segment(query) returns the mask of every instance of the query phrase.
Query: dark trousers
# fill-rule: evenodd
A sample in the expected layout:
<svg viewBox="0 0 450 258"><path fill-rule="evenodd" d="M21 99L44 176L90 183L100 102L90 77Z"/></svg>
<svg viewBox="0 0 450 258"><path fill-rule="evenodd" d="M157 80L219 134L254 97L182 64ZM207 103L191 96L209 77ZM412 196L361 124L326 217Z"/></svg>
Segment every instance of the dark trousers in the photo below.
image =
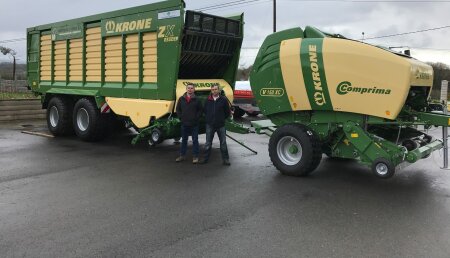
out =
<svg viewBox="0 0 450 258"><path fill-rule="evenodd" d="M207 162L209 160L212 144L213 139L216 132L219 138L220 144L220 148L223 160L228 160L229 156L226 141L226 132L225 127L218 128L214 128L214 127L207 124L206 127L206 140L204 152L204 158Z"/></svg>
<svg viewBox="0 0 450 258"><path fill-rule="evenodd" d="M187 151L187 142L190 134L192 136L193 146L193 150L192 152L194 157L198 157L199 153L199 148L198 135L199 127L197 126L183 126L182 124L181 128L181 132L182 140L180 150L180 156L185 156Z"/></svg>

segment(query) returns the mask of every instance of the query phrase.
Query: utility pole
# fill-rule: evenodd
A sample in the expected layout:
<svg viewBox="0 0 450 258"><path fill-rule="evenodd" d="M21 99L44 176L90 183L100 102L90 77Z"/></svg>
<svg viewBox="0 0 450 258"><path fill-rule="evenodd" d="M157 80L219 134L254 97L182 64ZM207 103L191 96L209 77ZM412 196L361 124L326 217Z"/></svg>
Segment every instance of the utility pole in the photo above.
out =
<svg viewBox="0 0 450 258"><path fill-rule="evenodd" d="M441 97L440 95L441 102L443 106L443 110L444 116L448 114L447 104L448 98L448 81L444 79L441 83ZM443 161L444 161L443 167L444 169L448 169L448 128L447 126L443 126L443 153L444 157Z"/></svg>
<svg viewBox="0 0 450 258"><path fill-rule="evenodd" d="M276 32L276 0L273 0L273 32Z"/></svg>
<svg viewBox="0 0 450 258"><path fill-rule="evenodd" d="M13 81L17 80L16 79L16 58L14 54L13 56Z"/></svg>

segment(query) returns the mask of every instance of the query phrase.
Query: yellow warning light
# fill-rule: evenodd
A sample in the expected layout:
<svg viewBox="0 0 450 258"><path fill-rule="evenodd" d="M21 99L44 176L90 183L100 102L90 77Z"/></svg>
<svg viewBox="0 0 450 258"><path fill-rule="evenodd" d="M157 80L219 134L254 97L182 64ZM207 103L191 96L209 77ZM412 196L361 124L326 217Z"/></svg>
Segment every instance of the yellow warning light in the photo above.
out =
<svg viewBox="0 0 450 258"><path fill-rule="evenodd" d="M359 137L358 133L352 133L351 136L353 138L358 138Z"/></svg>

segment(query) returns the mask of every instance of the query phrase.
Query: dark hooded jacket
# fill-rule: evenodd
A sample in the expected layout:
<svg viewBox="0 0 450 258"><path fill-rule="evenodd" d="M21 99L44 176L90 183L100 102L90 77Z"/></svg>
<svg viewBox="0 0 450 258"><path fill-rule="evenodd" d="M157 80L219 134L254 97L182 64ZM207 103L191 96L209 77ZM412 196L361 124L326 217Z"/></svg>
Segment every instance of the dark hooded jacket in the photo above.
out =
<svg viewBox="0 0 450 258"><path fill-rule="evenodd" d="M209 96L205 102L204 107L204 111L206 118L206 123L211 126L215 128L220 128L224 126L225 125L225 121L229 116L230 118L230 108L228 99L225 96L219 95L219 98L215 101L212 95L209 95Z"/></svg>
<svg viewBox="0 0 450 258"><path fill-rule="evenodd" d="M177 103L177 105L176 112L181 121L183 126L197 126L199 122L199 119L202 114L202 105L200 100L193 93L193 95L190 99L190 101L187 100L187 94L185 93L184 95L180 97Z"/></svg>

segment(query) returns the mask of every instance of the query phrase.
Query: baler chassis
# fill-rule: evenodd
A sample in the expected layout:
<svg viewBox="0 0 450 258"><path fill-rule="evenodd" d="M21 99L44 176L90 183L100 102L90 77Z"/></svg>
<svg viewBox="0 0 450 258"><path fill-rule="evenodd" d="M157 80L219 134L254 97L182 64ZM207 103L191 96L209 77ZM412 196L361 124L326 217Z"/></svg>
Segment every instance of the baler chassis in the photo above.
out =
<svg viewBox="0 0 450 258"><path fill-rule="evenodd" d="M443 148L443 142L417 129L418 125L427 128L434 126L448 126L450 117L445 115L426 112L420 112L404 109L397 120L389 120L361 114L325 111L281 113L268 117L272 120L256 121L252 123L258 133L264 133L270 136L269 149L269 155L274 165L283 174L294 176L305 176L311 173L318 167L323 153L331 158L354 159L365 165L369 166L377 177L384 178L391 178L395 172L421 159L429 157L433 151Z"/></svg>

